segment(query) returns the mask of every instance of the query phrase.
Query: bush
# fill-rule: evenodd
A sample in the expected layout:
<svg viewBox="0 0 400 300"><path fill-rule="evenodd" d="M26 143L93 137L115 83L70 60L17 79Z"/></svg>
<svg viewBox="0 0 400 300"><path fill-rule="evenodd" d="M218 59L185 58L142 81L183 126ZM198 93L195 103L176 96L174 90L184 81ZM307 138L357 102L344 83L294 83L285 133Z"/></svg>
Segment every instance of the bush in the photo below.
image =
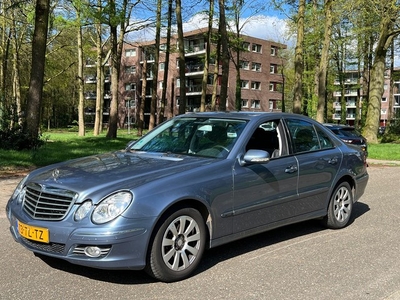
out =
<svg viewBox="0 0 400 300"><path fill-rule="evenodd" d="M0 148L7 150L28 150L37 149L45 143L40 137L36 139L37 138L33 138L28 134L23 132L21 128L10 129L0 130L0 137L1 143Z"/></svg>

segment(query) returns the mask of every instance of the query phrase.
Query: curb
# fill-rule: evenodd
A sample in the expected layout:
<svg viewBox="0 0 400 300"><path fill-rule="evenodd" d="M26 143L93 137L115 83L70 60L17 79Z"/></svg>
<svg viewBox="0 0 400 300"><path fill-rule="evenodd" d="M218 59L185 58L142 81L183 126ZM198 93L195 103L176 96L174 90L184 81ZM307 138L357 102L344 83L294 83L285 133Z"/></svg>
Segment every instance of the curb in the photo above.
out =
<svg viewBox="0 0 400 300"><path fill-rule="evenodd" d="M387 160L371 159L367 159L368 166L369 165L375 165L392 166L400 166L400 161L391 160Z"/></svg>

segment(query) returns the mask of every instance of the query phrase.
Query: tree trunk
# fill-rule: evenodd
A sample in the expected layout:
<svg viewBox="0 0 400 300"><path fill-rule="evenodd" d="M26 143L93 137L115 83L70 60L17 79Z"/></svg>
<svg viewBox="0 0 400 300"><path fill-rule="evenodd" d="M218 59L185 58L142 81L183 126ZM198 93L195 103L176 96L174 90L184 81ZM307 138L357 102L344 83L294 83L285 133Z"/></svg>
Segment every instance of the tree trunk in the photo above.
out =
<svg viewBox="0 0 400 300"><path fill-rule="evenodd" d="M15 114L17 118L18 125L20 126L24 125L21 123L23 122L21 114L21 88L20 83L19 60L19 40L17 37L16 25L14 17L14 12L12 12L12 23L11 28L13 43L13 95L13 99L15 102ZM11 125L10 128L14 127L12 123L14 119L14 117L11 121Z"/></svg>
<svg viewBox="0 0 400 300"><path fill-rule="evenodd" d="M85 115L84 109L85 105L84 100L84 89L83 66L83 59L82 36L82 28L80 24L80 16L79 18L80 13L81 12L77 11L79 23L78 26L77 41L78 63L78 95L79 99L78 108L78 136L85 136L85 123L84 119Z"/></svg>
<svg viewBox="0 0 400 300"><path fill-rule="evenodd" d="M40 112L42 100L43 86L45 63L46 45L48 25L48 21L50 6L50 0L37 0L35 10L35 27L33 35L32 48L32 62L29 87L28 93L26 117L24 130L33 138L39 138L40 120Z"/></svg>
<svg viewBox="0 0 400 300"><path fill-rule="evenodd" d="M156 123L156 112L157 102L158 94L157 96L158 84L158 73L159 65L160 47L160 43L161 21L161 0L157 0L156 26L156 33L155 44L154 55L155 55L153 67L152 69L153 73L153 81L152 83L153 85L151 103L150 109L150 113L149 130L151 130L155 127Z"/></svg>
<svg viewBox="0 0 400 300"><path fill-rule="evenodd" d="M117 138L118 114L118 77L119 69L118 71L117 50L117 26L110 26L111 42L111 99L109 117L108 130L106 134L107 138Z"/></svg>
<svg viewBox="0 0 400 300"><path fill-rule="evenodd" d="M142 76L141 99L139 109L139 113L138 132L138 136L142 136L143 135L143 131L145 124L144 114L146 97L147 79L147 66L146 51L143 47L142 56L143 63L142 70Z"/></svg>
<svg viewBox="0 0 400 300"><path fill-rule="evenodd" d="M202 81L202 93L201 98L200 111L203 112L206 110L207 90L208 83L208 79L210 60L211 42L212 34L212 30L214 11L214 0L210 0L209 7L208 23L208 27L206 43L206 50L204 62L204 71Z"/></svg>
<svg viewBox="0 0 400 300"><path fill-rule="evenodd" d="M102 47L102 30L101 21L97 21L96 26L96 86L96 96L95 117L93 135L95 136L99 135L102 129L102 116L103 112L104 92L104 69L102 59L103 52ZM101 6L101 0L98 0L98 10L100 13L102 9Z"/></svg>
<svg viewBox="0 0 400 300"><path fill-rule="evenodd" d="M332 22L333 24L332 10L333 0L326 0L324 10L325 8L325 27L324 40L321 55L319 71L318 76L318 98L317 115L316 120L321 123L323 123L324 119L326 103L326 87L328 64L329 52L331 35L332 31Z"/></svg>
<svg viewBox="0 0 400 300"><path fill-rule="evenodd" d="M220 96L218 110L222 111L226 111L226 106L228 94L227 92L228 90L229 68L229 56L228 41L228 37L226 25L225 6L225 0L219 0L219 12L220 16L219 25L219 31L221 43L221 66L222 70L220 92Z"/></svg>
<svg viewBox="0 0 400 300"><path fill-rule="evenodd" d="M179 110L179 114L186 114L186 88L185 65L186 67L185 60L185 51L184 46L183 29L181 9L182 9L181 4L181 0L176 0L176 15L178 31L178 38L179 50L178 48L179 56L179 77L180 81Z"/></svg>
<svg viewBox="0 0 400 300"><path fill-rule="evenodd" d="M170 52L171 48L170 47L171 32L172 16L172 0L168 0L167 25L166 46L165 60L164 65L163 86L161 100L161 106L159 112L159 118L158 123L160 123L164 121L165 111L165 106L167 102L166 95L166 93L168 85L168 74L169 70ZM173 98L170 98L171 103L173 102ZM173 111L171 111L171 116L173 115Z"/></svg>
<svg viewBox="0 0 400 300"><path fill-rule="evenodd" d="M389 16L382 19L380 28L379 39L375 49L374 62L371 70L370 79L370 91L369 95L366 122L363 130L363 134L369 143L378 143L377 136L380 121L381 101L384 90L384 74L386 66L386 55L393 38L393 23Z"/></svg>
<svg viewBox="0 0 400 300"><path fill-rule="evenodd" d="M301 114L301 110L302 96L302 83L304 67L303 56L304 29L304 20L306 1L304 0L299 0L298 16L297 21L297 40L295 50L295 63L294 61L295 69L295 77L294 90L293 109L293 113Z"/></svg>

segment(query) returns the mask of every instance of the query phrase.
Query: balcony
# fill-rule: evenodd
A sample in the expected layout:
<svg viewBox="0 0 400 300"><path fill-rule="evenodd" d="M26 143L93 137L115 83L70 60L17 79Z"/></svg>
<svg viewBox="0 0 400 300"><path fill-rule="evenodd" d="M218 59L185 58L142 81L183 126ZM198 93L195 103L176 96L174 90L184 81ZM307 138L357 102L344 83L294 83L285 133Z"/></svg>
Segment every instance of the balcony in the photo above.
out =
<svg viewBox="0 0 400 300"><path fill-rule="evenodd" d="M186 88L186 94L187 96L196 95L200 95L202 92L202 86L201 84L197 84L195 85L191 85Z"/></svg>
<svg viewBox="0 0 400 300"><path fill-rule="evenodd" d="M204 54L206 50L205 48L205 44L199 44L201 45L191 46L185 49L185 56L193 56L201 54Z"/></svg>
<svg viewBox="0 0 400 300"><path fill-rule="evenodd" d="M96 95L98 94L94 91L89 91L85 93L85 96L84 94L86 100L96 100ZM104 94L104 99L111 99L111 92L109 91L105 91Z"/></svg>
<svg viewBox="0 0 400 300"><path fill-rule="evenodd" d="M85 76L85 83L89 84L93 84L96 83L97 77L94 75L89 75Z"/></svg>
<svg viewBox="0 0 400 300"><path fill-rule="evenodd" d="M202 64L197 64L193 65L187 65L185 70L185 74L188 76L195 75L203 74L204 70L204 65Z"/></svg>

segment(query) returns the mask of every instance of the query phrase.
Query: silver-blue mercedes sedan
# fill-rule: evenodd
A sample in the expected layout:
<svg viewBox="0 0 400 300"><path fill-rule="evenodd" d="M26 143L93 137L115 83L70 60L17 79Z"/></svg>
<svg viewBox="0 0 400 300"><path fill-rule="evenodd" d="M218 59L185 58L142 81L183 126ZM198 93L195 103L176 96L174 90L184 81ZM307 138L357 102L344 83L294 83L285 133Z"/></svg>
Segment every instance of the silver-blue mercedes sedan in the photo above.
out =
<svg viewBox="0 0 400 300"><path fill-rule="evenodd" d="M34 170L19 183L6 207L12 236L27 249L38 254L64 259L74 264L103 269L142 269L158 280L169 282L181 280L190 276L199 264L206 249L278 227L311 219L320 219L325 226L335 229L345 227L350 221L354 203L363 195L369 178L365 154L360 148L346 144L318 122L300 115L279 113L223 112L182 114L163 123L138 140L129 144L124 150L77 159Z"/></svg>

